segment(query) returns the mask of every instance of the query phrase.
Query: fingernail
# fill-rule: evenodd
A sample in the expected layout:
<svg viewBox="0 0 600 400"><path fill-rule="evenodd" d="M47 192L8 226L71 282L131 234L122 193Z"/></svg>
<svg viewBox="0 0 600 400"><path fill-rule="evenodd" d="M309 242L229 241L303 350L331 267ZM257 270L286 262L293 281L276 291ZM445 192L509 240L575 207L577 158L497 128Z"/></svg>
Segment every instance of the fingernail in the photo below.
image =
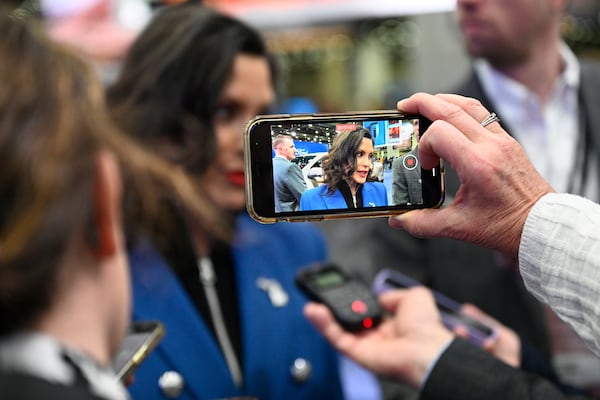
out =
<svg viewBox="0 0 600 400"><path fill-rule="evenodd" d="M404 215L400 215L398 216L390 217L389 220L389 225L393 228L403 228L404 226L404 219L405 221Z"/></svg>

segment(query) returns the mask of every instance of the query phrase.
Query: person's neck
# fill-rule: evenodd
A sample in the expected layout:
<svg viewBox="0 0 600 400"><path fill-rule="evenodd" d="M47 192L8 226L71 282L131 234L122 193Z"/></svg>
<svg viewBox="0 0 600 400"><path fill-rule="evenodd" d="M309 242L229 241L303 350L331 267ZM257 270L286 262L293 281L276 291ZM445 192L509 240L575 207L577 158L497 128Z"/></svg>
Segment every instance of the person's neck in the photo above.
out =
<svg viewBox="0 0 600 400"><path fill-rule="evenodd" d="M545 45L535 46L528 58L522 62L518 64L505 65L492 63L493 68L501 72L505 75L521 83L538 96L542 104L546 104L551 97L554 86L557 79L565 68L565 63L560 54L560 40L558 38Z"/></svg>
<svg viewBox="0 0 600 400"><path fill-rule="evenodd" d="M103 366L109 366L112 358L113 353L116 349L111 343L117 339L112 337L115 327L107 323L108 319L114 321L114 309L110 310L111 299L106 298L106 290L107 284L102 284L98 282L102 278L95 274L82 273L76 279L70 280L56 289L60 293L46 313L33 325L33 329L56 338L60 342L67 346L78 350L87 355ZM82 262L77 268L86 268Z"/></svg>

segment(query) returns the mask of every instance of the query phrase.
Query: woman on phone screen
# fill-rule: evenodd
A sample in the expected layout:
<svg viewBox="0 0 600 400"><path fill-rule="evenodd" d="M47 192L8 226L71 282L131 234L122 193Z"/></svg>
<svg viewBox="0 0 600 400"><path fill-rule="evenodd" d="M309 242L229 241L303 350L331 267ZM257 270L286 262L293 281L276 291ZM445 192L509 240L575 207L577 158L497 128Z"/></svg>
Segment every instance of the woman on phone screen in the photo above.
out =
<svg viewBox="0 0 600 400"><path fill-rule="evenodd" d="M328 154L323 161L323 170L325 177L325 184L303 192L300 203L300 210L316 210L373 207L387 205L387 191L383 183L369 181L373 166L372 160L374 148L372 136L369 130L361 127L352 131L339 133L334 139Z"/></svg>

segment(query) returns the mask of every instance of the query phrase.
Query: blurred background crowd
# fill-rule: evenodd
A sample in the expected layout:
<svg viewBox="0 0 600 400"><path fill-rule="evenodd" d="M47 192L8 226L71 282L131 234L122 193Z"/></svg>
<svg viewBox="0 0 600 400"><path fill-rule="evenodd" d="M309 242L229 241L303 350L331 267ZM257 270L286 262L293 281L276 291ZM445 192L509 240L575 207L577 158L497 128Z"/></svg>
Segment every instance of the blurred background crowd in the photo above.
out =
<svg viewBox="0 0 600 400"><path fill-rule="evenodd" d="M468 72L469 62L460 38L454 15L455 0L402 1L324 0L291 0L287 1L261 0L210 0L203 3L239 18L262 32L271 51L276 55L283 73L280 102L289 102L290 107L311 107L302 98L314 103L314 109L325 112L393 108L397 99L417 91L440 91L454 87ZM146 24L155 10L166 5L186 2L178 0L9 0L20 7L22 15L45 14L56 36L80 45L102 64L109 80L114 74L113 65L139 30ZM563 33L565 41L582 57L600 58L600 2L593 0L573 0L564 21Z"/></svg>

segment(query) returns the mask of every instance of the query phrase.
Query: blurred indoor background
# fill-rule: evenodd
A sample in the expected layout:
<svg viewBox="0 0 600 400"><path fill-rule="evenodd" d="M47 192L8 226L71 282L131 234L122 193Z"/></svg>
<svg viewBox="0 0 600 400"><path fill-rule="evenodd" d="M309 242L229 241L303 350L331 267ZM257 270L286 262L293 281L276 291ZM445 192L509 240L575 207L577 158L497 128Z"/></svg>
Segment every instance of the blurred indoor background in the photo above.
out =
<svg viewBox="0 0 600 400"><path fill-rule="evenodd" d="M454 18L455 0L204 0L205 4L237 16L263 32L271 49L278 59L282 71L281 100L283 110L335 112L341 111L394 108L397 99L417 91L434 92L448 90L456 86L468 71L468 61L461 44ZM140 29L149 16L148 10L155 10L166 5L185 2L180 0L7 0L14 3L24 16L40 13L40 7L73 8L70 4L83 4L93 2L112 3L112 17L125 29L133 30ZM600 0L572 0L569 13L564 22L564 38L581 57L600 58Z"/></svg>
<svg viewBox="0 0 600 400"><path fill-rule="evenodd" d="M462 47L454 16L455 0L204 0L206 4L236 16L263 32L281 68L280 100L276 112L334 112L394 108L397 100L418 91L443 92L456 87L469 71L468 59ZM183 0L11 0L22 18L47 13L46 17L60 22L65 15L82 9L85 4L99 3L104 5L85 15L84 22L56 30L67 40L86 41L82 46L106 46L110 49L125 47L135 31L141 29L154 10ZM580 57L600 59L600 0L572 0L563 27L564 39ZM588 357L590 364L582 363L585 358L569 359L567 355L584 348L580 340L563 325L555 323L553 336L559 370L575 379L573 383L600 387L600 360ZM104 52L96 60L107 80L118 70L118 55ZM92 17L104 19L98 24L95 36L90 22ZM75 33L82 26L86 35Z"/></svg>

